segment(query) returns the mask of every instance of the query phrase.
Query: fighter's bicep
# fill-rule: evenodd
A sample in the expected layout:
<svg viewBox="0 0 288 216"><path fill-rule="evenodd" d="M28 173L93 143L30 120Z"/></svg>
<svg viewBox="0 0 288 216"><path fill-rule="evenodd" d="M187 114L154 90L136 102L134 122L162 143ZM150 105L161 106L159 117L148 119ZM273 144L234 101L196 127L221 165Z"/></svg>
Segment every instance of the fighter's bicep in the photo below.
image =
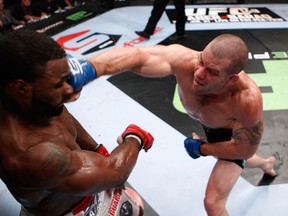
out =
<svg viewBox="0 0 288 216"><path fill-rule="evenodd" d="M32 186L36 188L44 188L52 183L55 185L56 182L61 184L61 180L67 176L77 171L81 166L81 162L75 163L76 161L72 162L72 156L71 151L68 147L61 145L60 146L53 143L48 142L44 142L36 145L28 149L18 157L18 164L17 168L19 172L21 168L21 174L24 186L25 186L25 182L32 183L31 187Z"/></svg>
<svg viewBox="0 0 288 216"><path fill-rule="evenodd" d="M88 151L82 150L74 150L72 154L72 158L71 162L75 165L75 161L80 159L81 163L80 168L78 163L75 168L73 173L71 172L65 179L65 184L60 185L54 190L60 191L66 193L80 194L85 195L101 191L115 186L118 181L118 171L114 169L113 163L109 163L109 158L95 152Z"/></svg>
<svg viewBox="0 0 288 216"><path fill-rule="evenodd" d="M143 47L139 53L138 54L139 64L136 64L136 66L132 68L132 71L139 74L150 77L155 77L171 75L173 74L173 66L175 63L175 52L172 46L166 47L168 46L156 45L158 46L148 47Z"/></svg>
<svg viewBox="0 0 288 216"><path fill-rule="evenodd" d="M170 75L173 73L172 68L168 61L166 61L163 57L150 55L150 56L144 59L144 58L140 61L143 62L139 65L135 66L132 68L131 67L131 71L142 76L147 77L158 77Z"/></svg>
<svg viewBox="0 0 288 216"><path fill-rule="evenodd" d="M74 194L88 194L96 191L100 191L106 187L115 184L112 166L109 166L109 164L103 155L94 152L82 150L71 150L65 146L48 143L42 143L40 148L39 146L29 150L29 154L25 163L21 166L23 171L26 170L25 174L20 178L23 182L22 186L36 189L38 188L42 190L45 188L48 190ZM108 172L112 177L110 180L108 177Z"/></svg>

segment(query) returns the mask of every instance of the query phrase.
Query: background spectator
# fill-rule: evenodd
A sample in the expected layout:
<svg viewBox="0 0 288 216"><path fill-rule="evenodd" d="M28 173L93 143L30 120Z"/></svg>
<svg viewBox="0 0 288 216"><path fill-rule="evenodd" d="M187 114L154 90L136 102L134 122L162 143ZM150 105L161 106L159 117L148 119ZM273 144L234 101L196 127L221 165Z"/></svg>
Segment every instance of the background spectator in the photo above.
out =
<svg viewBox="0 0 288 216"><path fill-rule="evenodd" d="M0 0L0 30L1 34L5 34L5 33L13 30L18 26L26 24L24 23L26 22L20 21L19 21L12 16L9 9L4 9L4 4L3 0Z"/></svg>
<svg viewBox="0 0 288 216"><path fill-rule="evenodd" d="M73 7L77 5L77 0L57 0L57 4L63 9L68 9Z"/></svg>
<svg viewBox="0 0 288 216"><path fill-rule="evenodd" d="M42 8L38 8L40 7L36 4L32 5L31 0L21 0L17 5L16 3L14 10L12 14L15 18L19 20L23 20L26 22L36 21L47 15L43 10L42 12Z"/></svg>
<svg viewBox="0 0 288 216"><path fill-rule="evenodd" d="M43 12L48 15L54 14L55 12L56 11L60 9L60 7L57 0L34 0L33 4L33 8L38 8L38 12L36 13Z"/></svg>

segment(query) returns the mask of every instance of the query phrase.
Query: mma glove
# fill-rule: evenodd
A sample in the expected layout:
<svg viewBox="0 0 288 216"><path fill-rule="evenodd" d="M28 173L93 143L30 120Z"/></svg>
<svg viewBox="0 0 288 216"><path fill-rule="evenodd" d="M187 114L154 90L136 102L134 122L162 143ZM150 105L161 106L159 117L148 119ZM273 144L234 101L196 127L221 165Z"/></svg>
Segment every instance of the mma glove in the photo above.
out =
<svg viewBox="0 0 288 216"><path fill-rule="evenodd" d="M67 81L69 85L71 85L73 88L75 92L77 92L81 91L82 87L93 80L96 79L97 75L96 69L93 66L90 62L82 60L78 60L70 55L67 55L67 58L70 69L70 73Z"/></svg>
<svg viewBox="0 0 288 216"><path fill-rule="evenodd" d="M108 157L110 155L108 151L102 144L98 144L96 148L95 147L94 152L96 152L105 156L106 157Z"/></svg>
<svg viewBox="0 0 288 216"><path fill-rule="evenodd" d="M122 144L124 139L127 138L132 137L136 139L137 139L140 144L140 149L144 149L147 152L152 146L154 139L152 135L148 132L142 129L136 125L132 124L130 124L122 134L118 137L117 142L120 144Z"/></svg>
<svg viewBox="0 0 288 216"><path fill-rule="evenodd" d="M190 157L193 157L191 158L196 159L200 157L200 156L204 156L206 155L202 155L200 150L200 146L205 143L207 143L201 140L191 138L193 137L189 137L184 140L184 146L186 150Z"/></svg>

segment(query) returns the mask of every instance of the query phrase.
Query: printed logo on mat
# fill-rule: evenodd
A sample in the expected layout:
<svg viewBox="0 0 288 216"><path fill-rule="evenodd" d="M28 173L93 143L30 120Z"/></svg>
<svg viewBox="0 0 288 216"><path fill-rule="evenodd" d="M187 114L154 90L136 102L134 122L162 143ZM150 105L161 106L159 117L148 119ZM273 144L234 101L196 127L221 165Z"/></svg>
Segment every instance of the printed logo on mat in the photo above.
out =
<svg viewBox="0 0 288 216"><path fill-rule="evenodd" d="M87 55L106 48L110 47L115 46L115 45L121 36L122 35L111 35L90 31L92 30L85 30L73 33L62 36L57 39L56 38L57 43L61 45L66 51L79 52L83 55Z"/></svg>
<svg viewBox="0 0 288 216"><path fill-rule="evenodd" d="M232 7L228 8L222 7L220 8L186 8L185 13L187 17L187 23L193 24L198 23L211 23L246 22L282 22L287 20L279 16L270 10L264 7L251 8L245 7ZM166 12L171 23L176 23L176 9L167 9Z"/></svg>

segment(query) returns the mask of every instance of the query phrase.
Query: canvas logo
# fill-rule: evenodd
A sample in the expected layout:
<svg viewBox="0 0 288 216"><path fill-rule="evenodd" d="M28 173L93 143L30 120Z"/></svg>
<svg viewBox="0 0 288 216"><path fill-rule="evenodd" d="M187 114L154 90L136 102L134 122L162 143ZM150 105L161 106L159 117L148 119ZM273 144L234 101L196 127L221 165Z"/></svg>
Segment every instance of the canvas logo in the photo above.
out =
<svg viewBox="0 0 288 216"><path fill-rule="evenodd" d="M215 23L236 22L282 22L286 20L271 11L265 7L261 8L235 7L227 8L189 8L185 9L185 13L187 17L187 23ZM172 24L176 22L176 13L174 9L167 9L166 12Z"/></svg>
<svg viewBox="0 0 288 216"><path fill-rule="evenodd" d="M140 44L145 41L146 41L146 39L140 36L128 42L124 42L123 46L126 47L132 47ZM165 28L160 27L156 27L153 33L153 35L154 35L163 30Z"/></svg>
<svg viewBox="0 0 288 216"><path fill-rule="evenodd" d="M78 55L79 54L83 56L86 55L111 47L115 46L121 37L121 35L117 35L107 34L96 32L92 32L89 30L84 30L82 31L76 32L62 36L58 37L60 38L55 39L66 51L70 51L73 52ZM147 40L144 38L140 36L130 41L125 41L122 45L122 46L127 47L131 47L136 46ZM163 30L163 28L161 27L156 27L154 33L153 31L153 35Z"/></svg>
<svg viewBox="0 0 288 216"><path fill-rule="evenodd" d="M87 55L109 47L115 46L115 45L121 36L122 35L112 35L104 34L96 32L92 32L89 30L86 30L78 32L69 34L62 36L55 40L65 49L65 50L79 53L83 55Z"/></svg>

